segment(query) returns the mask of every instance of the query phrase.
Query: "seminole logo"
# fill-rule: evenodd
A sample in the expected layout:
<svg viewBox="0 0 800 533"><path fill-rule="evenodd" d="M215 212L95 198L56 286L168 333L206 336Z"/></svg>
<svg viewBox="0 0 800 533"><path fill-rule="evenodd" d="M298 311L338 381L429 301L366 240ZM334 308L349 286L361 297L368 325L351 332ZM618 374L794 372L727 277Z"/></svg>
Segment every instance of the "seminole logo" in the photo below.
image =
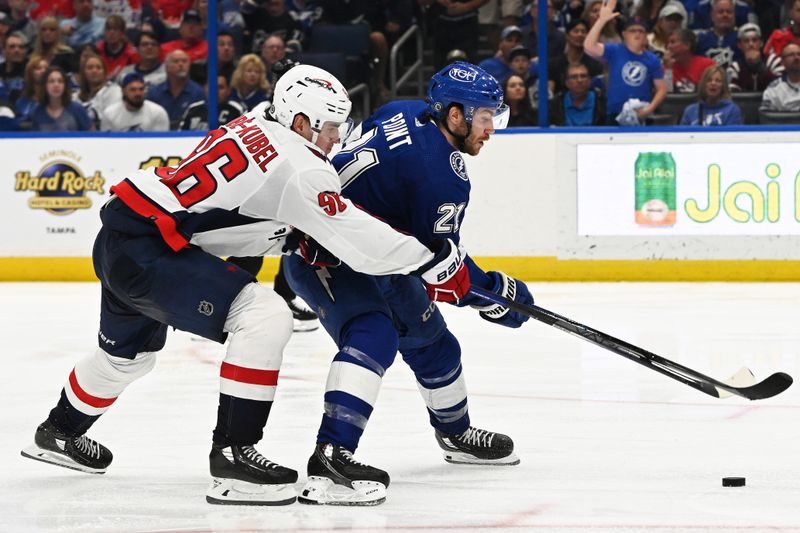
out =
<svg viewBox="0 0 800 533"><path fill-rule="evenodd" d="M103 196L105 180L99 171L88 177L72 162L60 159L47 161L42 169L35 176L26 170L17 171L15 175L15 192L34 192L35 196L28 199L28 206L32 209L43 209L55 215L67 215L79 209L89 209L92 205L92 200L85 195L91 191Z"/></svg>

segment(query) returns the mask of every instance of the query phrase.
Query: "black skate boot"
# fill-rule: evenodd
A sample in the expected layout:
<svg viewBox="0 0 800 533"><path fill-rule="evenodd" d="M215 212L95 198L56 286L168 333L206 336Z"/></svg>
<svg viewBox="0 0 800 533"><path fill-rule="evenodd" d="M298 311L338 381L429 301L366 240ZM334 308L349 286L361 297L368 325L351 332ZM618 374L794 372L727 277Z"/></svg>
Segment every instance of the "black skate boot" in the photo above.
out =
<svg viewBox="0 0 800 533"><path fill-rule="evenodd" d="M112 454L107 448L84 435L73 437L68 436L57 430L50 421L47 420L38 426L35 435L35 444L24 449L20 452L25 457L88 473L103 474L113 458Z"/></svg>
<svg viewBox="0 0 800 533"><path fill-rule="evenodd" d="M298 478L297 472L266 459L252 445L223 447L213 444L210 456L210 472L213 478L212 484L207 493L206 499L208 503L238 505L289 505L297 499L294 484Z"/></svg>
<svg viewBox="0 0 800 533"><path fill-rule="evenodd" d="M511 438L505 435L471 427L459 435L446 435L437 430L435 434L438 444L444 451L444 457L447 462L458 464L501 465L515 465L520 463L519 459L513 452L513 442Z"/></svg>
<svg viewBox="0 0 800 533"><path fill-rule="evenodd" d="M328 443L318 444L308 463L308 480L297 501L307 504L344 505L355 506L373 506L384 502L386 498L386 490L390 483L389 473L354 460L352 452L344 448Z"/></svg>
<svg viewBox="0 0 800 533"><path fill-rule="evenodd" d="M295 298L291 300L286 300L286 302L293 314L293 332L302 332L313 331L319 328L319 323L317 314L307 307L303 301L298 298Z"/></svg>

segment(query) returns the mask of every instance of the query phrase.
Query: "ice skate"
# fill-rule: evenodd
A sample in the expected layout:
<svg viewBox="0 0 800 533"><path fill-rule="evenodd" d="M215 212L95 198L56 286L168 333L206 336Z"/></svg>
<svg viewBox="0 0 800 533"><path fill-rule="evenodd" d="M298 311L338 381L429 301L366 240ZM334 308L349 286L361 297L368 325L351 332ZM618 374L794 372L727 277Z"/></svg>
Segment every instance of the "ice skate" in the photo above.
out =
<svg viewBox="0 0 800 533"><path fill-rule="evenodd" d="M459 435L446 435L437 430L435 434L438 444L444 451L444 459L448 462L458 464L496 465L514 465L519 464L520 460L513 452L513 442L511 438L505 435L471 427Z"/></svg>
<svg viewBox="0 0 800 533"><path fill-rule="evenodd" d="M294 485L298 477L297 472L266 459L252 446L235 446L221 447L214 445L210 454L210 471L213 478L212 483L207 492L206 499L208 503L224 505L257 505L274 506L291 504L297 499Z"/></svg>
<svg viewBox="0 0 800 533"><path fill-rule="evenodd" d="M305 303L298 298L286 301L286 302L293 314L293 332L304 332L313 331L319 328L319 323L317 314L307 307Z"/></svg>
<svg viewBox="0 0 800 533"><path fill-rule="evenodd" d="M386 498L386 491L390 481L388 473L355 460L352 453L345 448L328 443L318 444L308 463L308 480L297 501L307 504L362 506L373 506L384 502Z"/></svg>
<svg viewBox="0 0 800 533"><path fill-rule="evenodd" d="M112 454L107 448L84 435L74 437L70 437L57 430L50 421L47 420L38 426L35 435L35 443L20 452L24 457L88 473L103 474L113 458Z"/></svg>

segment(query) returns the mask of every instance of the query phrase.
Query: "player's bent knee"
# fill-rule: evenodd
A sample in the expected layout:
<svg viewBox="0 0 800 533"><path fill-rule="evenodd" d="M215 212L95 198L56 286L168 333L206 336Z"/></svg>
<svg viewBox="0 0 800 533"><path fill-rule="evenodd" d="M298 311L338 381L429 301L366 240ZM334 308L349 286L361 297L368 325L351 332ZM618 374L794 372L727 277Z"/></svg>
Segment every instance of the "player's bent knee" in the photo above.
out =
<svg viewBox="0 0 800 533"><path fill-rule="evenodd" d="M382 374L393 362L399 346L399 339L397 331L391 319L383 313L375 312L370 312L354 318L343 329L341 340L341 353L347 354L358 359L368 356L382 371L375 370L378 374ZM372 364L363 365L372 368Z"/></svg>
<svg viewBox="0 0 800 533"><path fill-rule="evenodd" d="M225 330L231 334L226 362L238 362L245 366L257 368L280 368L283 350L292 333L293 323L292 315L284 300L272 290L257 283L250 283L242 290L232 304L225 325Z"/></svg>
<svg viewBox="0 0 800 533"><path fill-rule="evenodd" d="M119 373L128 377L129 383L147 374L154 368L156 361L156 352L139 352L134 359L122 358L105 353L108 363Z"/></svg>

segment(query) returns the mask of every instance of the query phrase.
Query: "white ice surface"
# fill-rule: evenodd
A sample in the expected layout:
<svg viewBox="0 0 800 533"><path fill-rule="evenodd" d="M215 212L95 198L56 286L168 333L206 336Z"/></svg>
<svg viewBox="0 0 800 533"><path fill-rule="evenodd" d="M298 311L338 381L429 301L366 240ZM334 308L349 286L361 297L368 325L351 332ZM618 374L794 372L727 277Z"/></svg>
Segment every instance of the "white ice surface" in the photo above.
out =
<svg viewBox="0 0 800 533"><path fill-rule="evenodd" d="M387 470L393 476L386 504L373 508L308 507L297 504L281 508L218 507L205 504L204 495L209 478L207 459L216 413L218 369L224 349L215 343L193 341L188 334L173 331L154 371L131 386L89 433L112 450L116 458L105 476L83 474L22 458L18 450L30 444L36 425L44 420L76 360L95 349L99 299L98 284L0 284L1 381L0 532L214 532L431 531L676 532L800 532L800 385L768 401L718 400L534 320L517 330L493 326L469 309L444 308L446 319L461 343L473 424L512 435L522 464L515 467L452 466L443 461L410 371L399 357L385 377L381 395L356 457ZM779 370L800 377L800 284L533 284L538 304L721 380L748 365L760 380ZM314 443L326 374L335 347L323 331L293 335L286 352L277 399L260 448L268 458L300 470L301 476ZM745 488L721 488L723 476L746 476Z"/></svg>

